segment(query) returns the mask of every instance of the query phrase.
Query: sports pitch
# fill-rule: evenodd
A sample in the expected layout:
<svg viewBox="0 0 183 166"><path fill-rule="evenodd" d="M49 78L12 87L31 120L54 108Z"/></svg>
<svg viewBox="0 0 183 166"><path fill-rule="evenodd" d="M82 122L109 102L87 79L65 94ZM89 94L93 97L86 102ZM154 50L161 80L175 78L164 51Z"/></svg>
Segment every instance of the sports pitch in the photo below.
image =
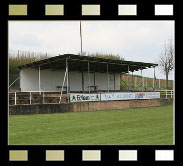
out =
<svg viewBox="0 0 183 166"><path fill-rule="evenodd" d="M102 111L82 112L71 113L49 114L25 115L9 115L9 144L12 145L79 145L122 145L173 145L173 105L168 105L166 106L156 107L142 108L119 110Z"/></svg>

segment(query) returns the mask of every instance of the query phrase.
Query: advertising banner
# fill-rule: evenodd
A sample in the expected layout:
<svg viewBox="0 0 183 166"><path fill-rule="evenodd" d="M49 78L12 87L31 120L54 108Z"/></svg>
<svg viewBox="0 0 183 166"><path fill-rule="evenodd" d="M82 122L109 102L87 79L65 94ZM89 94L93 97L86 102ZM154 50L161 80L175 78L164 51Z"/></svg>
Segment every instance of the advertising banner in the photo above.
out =
<svg viewBox="0 0 183 166"><path fill-rule="evenodd" d="M136 99L147 99L146 94L146 92L137 92L136 95Z"/></svg>
<svg viewBox="0 0 183 166"><path fill-rule="evenodd" d="M136 94L132 92L133 93L120 92L122 93L102 93L101 96L101 101L105 101L120 100L130 100L135 99Z"/></svg>
<svg viewBox="0 0 183 166"><path fill-rule="evenodd" d="M160 92L146 92L146 97L147 99L151 99L160 98Z"/></svg>
<svg viewBox="0 0 183 166"><path fill-rule="evenodd" d="M71 93L70 96L70 102L77 102L92 101L100 101L100 94L79 94Z"/></svg>
<svg viewBox="0 0 183 166"><path fill-rule="evenodd" d="M71 93L70 96L70 102L77 102L94 101L116 101L125 100L142 99L151 99L160 98L160 92L118 92L116 93L109 93L93 94L87 94Z"/></svg>
<svg viewBox="0 0 183 166"><path fill-rule="evenodd" d="M137 92L136 95L136 99L151 99L160 98L160 92Z"/></svg>

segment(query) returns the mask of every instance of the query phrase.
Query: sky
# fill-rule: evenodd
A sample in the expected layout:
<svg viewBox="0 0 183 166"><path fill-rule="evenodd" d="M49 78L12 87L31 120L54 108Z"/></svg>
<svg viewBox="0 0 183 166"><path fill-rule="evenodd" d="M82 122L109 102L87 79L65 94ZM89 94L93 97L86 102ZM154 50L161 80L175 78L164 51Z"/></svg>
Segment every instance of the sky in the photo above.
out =
<svg viewBox="0 0 183 166"><path fill-rule="evenodd" d="M118 55L130 61L134 61L152 63L158 63L158 59L160 55L163 50L164 43L171 38L174 40L174 21L82 21L82 31L83 51L90 53L102 53L109 54ZM22 50L23 51L30 51L46 53L55 55L64 54L77 54L81 51L80 38L80 21L9 21L9 50L12 51ZM148 77L154 77L154 69L149 69L143 70L143 76ZM161 71L159 68L156 68L156 78L165 79L165 75ZM174 72L170 72L169 79L174 79ZM139 71L133 73L139 75L142 73Z"/></svg>

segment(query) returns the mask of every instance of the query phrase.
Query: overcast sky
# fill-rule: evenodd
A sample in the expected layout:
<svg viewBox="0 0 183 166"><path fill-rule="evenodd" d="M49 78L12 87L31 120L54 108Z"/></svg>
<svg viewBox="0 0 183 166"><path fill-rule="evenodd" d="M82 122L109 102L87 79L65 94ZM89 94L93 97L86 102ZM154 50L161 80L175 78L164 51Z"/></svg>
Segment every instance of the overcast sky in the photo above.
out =
<svg viewBox="0 0 183 166"><path fill-rule="evenodd" d="M117 54L129 61L136 61L153 63L157 63L158 58L161 53L164 42L171 38L174 39L174 21L82 21L83 50L83 51L91 53L108 53L116 55ZM15 51L17 50L38 52L54 54L54 55L70 53L71 54L76 54L80 52L80 25L79 21L9 21L9 49ZM153 77L153 69L147 69L142 71L144 76ZM164 73L163 75L157 67L156 72L156 77L159 78L165 79ZM170 79L173 79L173 71L169 76ZM136 74L140 74L140 71L133 73Z"/></svg>

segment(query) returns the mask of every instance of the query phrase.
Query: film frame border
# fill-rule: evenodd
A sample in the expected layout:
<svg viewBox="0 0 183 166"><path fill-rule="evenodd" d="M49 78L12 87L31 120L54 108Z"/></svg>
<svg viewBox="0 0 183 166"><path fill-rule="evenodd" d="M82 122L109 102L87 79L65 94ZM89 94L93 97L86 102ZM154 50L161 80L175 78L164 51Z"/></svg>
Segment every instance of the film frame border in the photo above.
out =
<svg viewBox="0 0 183 166"><path fill-rule="evenodd" d="M65 20L131 20L135 20L139 21L144 20L175 20L175 2L172 0L162 1L164 2L158 1L142 2L142 0L135 0L130 2L130 0L120 1L115 0L111 7L110 3L99 0L99 3L97 0L91 1L90 0L75 2L63 0L60 1L56 0L47 2L49 0L42 1L38 1L34 2L30 0L26 0L14 1L9 0L6 4L6 12L2 12L3 18L1 32L5 32L1 38L1 43L4 42L7 44L1 44L1 53L6 55L8 54L7 43L8 45L7 33L8 35L7 27L8 29L7 21L10 20ZM78 164L89 163L94 164L93 161L82 161L82 150L101 150L101 161L94 161L95 165L103 165L108 163L115 165L125 164L127 161L119 161L119 150L137 150L137 161L129 162L135 165L139 165L143 163L153 163L153 165L159 165L159 161L155 161L156 154L156 150L172 150L174 151L172 164L178 164L179 159L181 161L181 157L183 153L180 145L181 138L183 138L182 134L178 135L181 129L180 124L182 114L176 114L175 117L176 121L175 122L176 127L175 130L176 134L175 139L175 145L154 145L150 146L138 145L82 145L79 146L75 145L55 145L51 146L47 145L43 146L42 145L38 146L31 145L19 146L8 145L7 142L8 134L4 126L2 133L6 134L1 138L1 140L3 149L0 153L0 162L5 161L7 165L30 165L39 164L50 165L54 164L57 165L58 163L54 161L46 161L46 150L64 150L64 161L61 162L66 165L72 165L73 161ZM26 16L8 16L8 8L9 4L26 4L27 2L28 8L27 7L28 12ZM47 4L64 4L64 16L45 16L45 10L43 6ZM101 9L100 12L100 16L81 16L81 4L99 4ZM118 13L117 6L123 4L137 4L137 16L118 16L117 11ZM159 4L173 4L174 12L173 16L154 16L154 6ZM9 153L14 150L26 150L28 153L28 160L20 162L18 161L10 161L9 158L10 157ZM5 96L7 100L7 91L2 86L7 86L7 79L1 84L1 90L2 92L1 97L5 98ZM7 125L7 116L6 112L1 113L3 121L1 119L1 127L5 122ZM4 67L3 61L9 60L3 56L1 59L1 78L3 73ZM1 107L8 110L7 106L1 104ZM37 155L41 156L38 158L41 160L37 160ZM166 163L169 161L165 161L162 163ZM108 12L109 10L113 12ZM110 156L110 159L107 157Z"/></svg>

